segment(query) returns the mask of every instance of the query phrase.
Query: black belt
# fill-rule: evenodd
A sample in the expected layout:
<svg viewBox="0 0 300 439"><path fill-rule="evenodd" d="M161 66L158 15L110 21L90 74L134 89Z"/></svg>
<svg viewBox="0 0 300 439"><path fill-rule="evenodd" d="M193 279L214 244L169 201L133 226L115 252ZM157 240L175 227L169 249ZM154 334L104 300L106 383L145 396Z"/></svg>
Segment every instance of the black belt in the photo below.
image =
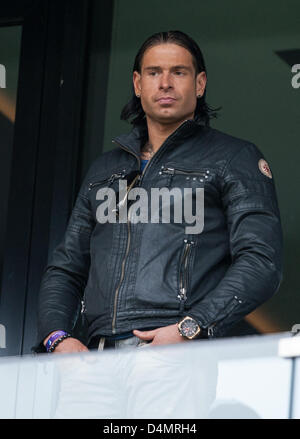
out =
<svg viewBox="0 0 300 439"><path fill-rule="evenodd" d="M88 345L88 348L91 349L98 349L99 344L100 340L103 337L99 336L96 336L92 338ZM111 348L115 348L116 339L110 339L109 337L105 337L105 339L103 349Z"/></svg>
<svg viewBox="0 0 300 439"><path fill-rule="evenodd" d="M88 348L91 349L98 349L99 344L101 337L105 337L105 340L104 344L103 349L110 348L115 348L116 342L117 341L134 336L132 332L128 332L128 337L124 337L116 338L113 336L106 336L97 335L93 337L92 338L88 344ZM149 331L157 328L153 327L151 328L145 328L139 329L142 331Z"/></svg>

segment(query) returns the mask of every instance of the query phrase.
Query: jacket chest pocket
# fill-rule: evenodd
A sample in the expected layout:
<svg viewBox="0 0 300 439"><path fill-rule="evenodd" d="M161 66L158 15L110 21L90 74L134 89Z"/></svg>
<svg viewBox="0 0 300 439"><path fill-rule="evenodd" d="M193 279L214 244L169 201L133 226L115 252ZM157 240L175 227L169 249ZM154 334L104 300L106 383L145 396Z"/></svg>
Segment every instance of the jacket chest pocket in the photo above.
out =
<svg viewBox="0 0 300 439"><path fill-rule="evenodd" d="M171 187L188 188L197 188L195 187L203 188L207 182L211 181L211 170L206 168L200 169L192 169L182 168L177 165L163 165L159 173L161 176L166 177L166 182L167 186Z"/></svg>
<svg viewBox="0 0 300 439"><path fill-rule="evenodd" d="M213 179L213 174L210 169L205 168L199 169L189 169L169 164L161 167L159 174L160 174L161 186L163 186L171 193L175 196L172 199L174 212L177 214L178 218L182 218L182 223L185 228L185 235L191 235L200 234L204 228L205 193L209 185Z"/></svg>
<svg viewBox="0 0 300 439"><path fill-rule="evenodd" d="M108 176L95 176L92 181L89 182L87 191L88 197L90 200L94 216L99 223L105 222L110 219L110 215L113 215L113 209L115 209L118 195L119 191L119 184L120 180L125 178L126 174L126 170L125 169L121 171L113 173ZM101 218L98 218L100 214Z"/></svg>
<svg viewBox="0 0 300 439"><path fill-rule="evenodd" d="M117 172L105 177L96 177L92 180L94 181L89 182L88 188L88 192L91 194L95 191L96 193L98 189L102 187L111 187L114 183L116 181L124 177L126 173L126 169L121 172Z"/></svg>

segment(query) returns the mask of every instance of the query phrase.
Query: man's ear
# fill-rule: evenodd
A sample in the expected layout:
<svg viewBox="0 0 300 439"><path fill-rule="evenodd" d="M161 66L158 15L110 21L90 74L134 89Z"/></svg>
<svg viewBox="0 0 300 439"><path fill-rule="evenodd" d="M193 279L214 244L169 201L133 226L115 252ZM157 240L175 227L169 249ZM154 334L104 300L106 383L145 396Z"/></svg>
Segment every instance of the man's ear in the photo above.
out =
<svg viewBox="0 0 300 439"><path fill-rule="evenodd" d="M196 77L196 92L197 96L201 96L204 94L207 81L207 79L205 71L201 71Z"/></svg>
<svg viewBox="0 0 300 439"><path fill-rule="evenodd" d="M136 96L138 96L138 98L141 94L141 83L140 85L141 80L141 76L139 72L135 71L133 73L133 84Z"/></svg>

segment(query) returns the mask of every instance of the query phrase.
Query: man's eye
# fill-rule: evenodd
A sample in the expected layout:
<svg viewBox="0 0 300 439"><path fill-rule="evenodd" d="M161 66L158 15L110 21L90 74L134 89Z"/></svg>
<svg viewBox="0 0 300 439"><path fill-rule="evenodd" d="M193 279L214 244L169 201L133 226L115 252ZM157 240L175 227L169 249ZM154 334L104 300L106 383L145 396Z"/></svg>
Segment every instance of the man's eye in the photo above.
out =
<svg viewBox="0 0 300 439"><path fill-rule="evenodd" d="M159 72L153 71L149 73L151 76L154 76Z"/></svg>
<svg viewBox="0 0 300 439"><path fill-rule="evenodd" d="M175 74L179 76L183 75L185 73L182 71L176 71Z"/></svg>

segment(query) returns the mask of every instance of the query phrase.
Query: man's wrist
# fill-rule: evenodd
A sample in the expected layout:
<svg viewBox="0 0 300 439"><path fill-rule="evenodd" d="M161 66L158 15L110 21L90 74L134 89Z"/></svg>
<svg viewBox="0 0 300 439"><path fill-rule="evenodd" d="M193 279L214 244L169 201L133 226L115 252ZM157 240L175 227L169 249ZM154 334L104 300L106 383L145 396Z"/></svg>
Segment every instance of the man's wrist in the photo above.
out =
<svg viewBox="0 0 300 439"><path fill-rule="evenodd" d="M48 338L44 341L44 345L48 353L49 353L53 352L57 345L65 339L71 337L71 335L70 334L63 330L57 330L50 334Z"/></svg>

